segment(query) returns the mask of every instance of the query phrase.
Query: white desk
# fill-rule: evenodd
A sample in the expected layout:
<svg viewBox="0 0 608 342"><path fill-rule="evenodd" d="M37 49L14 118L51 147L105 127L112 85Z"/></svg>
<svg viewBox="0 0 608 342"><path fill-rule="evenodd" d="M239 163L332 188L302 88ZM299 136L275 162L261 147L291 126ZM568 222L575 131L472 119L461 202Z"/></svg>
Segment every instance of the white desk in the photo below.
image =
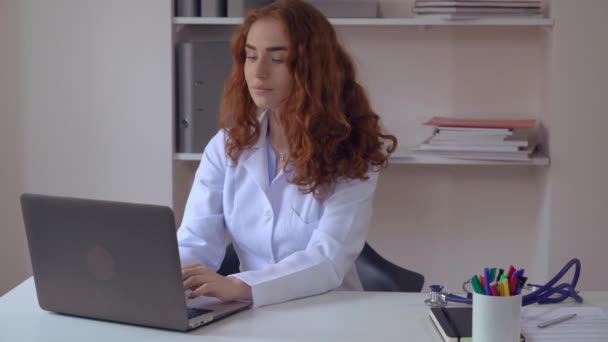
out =
<svg viewBox="0 0 608 342"><path fill-rule="evenodd" d="M0 298L0 342L51 341L55 342L84 341L134 341L302 341L423 341L442 342L428 316L428 309L423 302L427 294L419 293L342 292L338 291L267 307L245 311L188 333L177 332L105 322L60 315L43 311L38 306L33 279L31 278ZM582 294L587 303L608 308L608 292L589 292Z"/></svg>

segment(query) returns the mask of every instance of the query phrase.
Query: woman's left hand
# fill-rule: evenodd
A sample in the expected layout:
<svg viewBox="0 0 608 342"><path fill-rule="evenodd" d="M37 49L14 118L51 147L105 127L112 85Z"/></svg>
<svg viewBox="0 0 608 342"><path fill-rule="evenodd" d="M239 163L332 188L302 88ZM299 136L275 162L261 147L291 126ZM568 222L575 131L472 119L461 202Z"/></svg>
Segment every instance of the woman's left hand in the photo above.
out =
<svg viewBox="0 0 608 342"><path fill-rule="evenodd" d="M225 302L230 302L236 300L252 300L251 287L243 282L239 279L234 277L224 277L212 271L200 264L194 264L182 268L183 288L193 290L189 297L194 298L201 296L206 296L215 297Z"/></svg>

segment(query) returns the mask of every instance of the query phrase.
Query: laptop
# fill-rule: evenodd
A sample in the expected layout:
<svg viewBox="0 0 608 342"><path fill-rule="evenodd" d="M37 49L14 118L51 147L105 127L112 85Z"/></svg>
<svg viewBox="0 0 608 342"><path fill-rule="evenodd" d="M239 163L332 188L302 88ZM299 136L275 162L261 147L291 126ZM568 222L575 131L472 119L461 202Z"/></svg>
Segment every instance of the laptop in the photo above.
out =
<svg viewBox="0 0 608 342"><path fill-rule="evenodd" d="M185 331L207 324L250 307L250 302L240 301L225 303L210 297L201 297L191 300L186 297L190 291L183 288L181 270L173 212L169 207L30 194L22 194L21 203L38 300L42 309L58 313L88 318L174 330Z"/></svg>

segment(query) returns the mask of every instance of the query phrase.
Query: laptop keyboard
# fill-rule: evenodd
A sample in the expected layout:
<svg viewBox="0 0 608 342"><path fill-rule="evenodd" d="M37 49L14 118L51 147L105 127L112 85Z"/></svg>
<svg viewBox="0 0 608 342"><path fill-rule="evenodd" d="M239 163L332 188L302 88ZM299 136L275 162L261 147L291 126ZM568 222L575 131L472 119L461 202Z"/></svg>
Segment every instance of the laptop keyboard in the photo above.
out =
<svg viewBox="0 0 608 342"><path fill-rule="evenodd" d="M211 310L200 309L196 308L189 308L187 309L188 315L188 319L192 319L192 318L212 312Z"/></svg>

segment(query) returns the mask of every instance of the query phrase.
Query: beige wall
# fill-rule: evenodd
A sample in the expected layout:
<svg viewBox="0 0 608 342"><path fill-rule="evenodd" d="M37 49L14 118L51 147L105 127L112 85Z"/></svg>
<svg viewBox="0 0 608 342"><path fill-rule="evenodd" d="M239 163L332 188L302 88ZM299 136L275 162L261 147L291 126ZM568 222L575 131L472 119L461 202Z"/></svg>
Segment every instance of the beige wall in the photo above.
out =
<svg viewBox="0 0 608 342"><path fill-rule="evenodd" d="M23 132L19 112L19 87L20 45L17 16L17 0L1 0L0 5L0 235L0 295L16 285L29 274L30 269L18 197L23 187Z"/></svg>

